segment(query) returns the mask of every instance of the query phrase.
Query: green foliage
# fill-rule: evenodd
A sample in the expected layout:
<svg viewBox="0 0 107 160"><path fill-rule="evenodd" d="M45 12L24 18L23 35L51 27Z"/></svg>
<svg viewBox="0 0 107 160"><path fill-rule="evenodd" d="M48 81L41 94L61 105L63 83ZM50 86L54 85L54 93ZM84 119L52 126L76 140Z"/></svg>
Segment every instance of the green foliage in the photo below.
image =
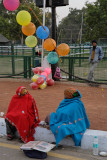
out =
<svg viewBox="0 0 107 160"><path fill-rule="evenodd" d="M98 0L93 4L88 4L87 2L86 7L87 7L86 10L87 11L85 15L85 19L84 21L87 29L86 32L84 36L85 39L89 40L102 38L103 36L103 38L107 36L107 0Z"/></svg>
<svg viewBox="0 0 107 160"><path fill-rule="evenodd" d="M87 42L85 41L90 41L93 39L99 40L97 39L102 38L103 38L107 37L107 0L96 0L96 2L92 3L86 2L86 7L82 8L82 10L78 10L76 9L70 8L70 11L67 17L63 18L58 27L58 42L60 43L64 42L69 44L69 43L71 44L75 42L77 43L79 42L79 38L81 29L82 13L83 11L83 18L82 35L82 43Z"/></svg>
<svg viewBox="0 0 107 160"><path fill-rule="evenodd" d="M10 40L15 41L21 39L22 39L22 34L23 36L21 29L22 26L19 25L16 20L16 16L19 11L24 10L28 11L31 15L32 20L31 18L31 20L35 25L37 28L40 24L36 18L35 16L36 15L40 21L41 23L42 21L42 11L37 7L36 7L35 3L31 2L33 3L29 2L27 6L25 3L20 3L20 5L18 9L14 11L10 12L12 11L8 11L4 8L3 4L1 4L0 15L0 33L7 37ZM35 15L32 12L33 10L35 14ZM30 10L31 8L32 10L32 11ZM24 38L26 37L25 35Z"/></svg>
<svg viewBox="0 0 107 160"><path fill-rule="evenodd" d="M62 43L66 42L64 43L71 43L69 44L73 43L77 43L80 30L81 26L81 20L82 14L82 10L78 10L76 9L70 8L70 12L67 17L63 18L58 27L58 42L60 43L64 42Z"/></svg>

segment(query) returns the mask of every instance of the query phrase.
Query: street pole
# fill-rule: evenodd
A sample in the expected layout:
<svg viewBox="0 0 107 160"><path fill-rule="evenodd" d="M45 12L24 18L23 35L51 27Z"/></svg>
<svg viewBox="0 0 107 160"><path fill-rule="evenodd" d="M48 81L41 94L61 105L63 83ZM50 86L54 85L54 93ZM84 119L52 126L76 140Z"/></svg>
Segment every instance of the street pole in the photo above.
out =
<svg viewBox="0 0 107 160"><path fill-rule="evenodd" d="M81 26L80 39L80 45L82 41L82 36L83 24L83 11L82 13L82 17Z"/></svg>
<svg viewBox="0 0 107 160"><path fill-rule="evenodd" d="M45 26L45 12L46 0L43 0L43 26ZM43 62L44 50L43 45L44 39L42 39L42 56L41 59L42 57L41 63L42 68L43 66Z"/></svg>
<svg viewBox="0 0 107 160"><path fill-rule="evenodd" d="M56 7L54 6L52 6L52 37L56 42Z"/></svg>
<svg viewBox="0 0 107 160"><path fill-rule="evenodd" d="M56 5L55 7L52 3L52 40L53 38L56 42L57 41L56 36ZM57 80L54 76L56 70L57 64L51 64L52 74L52 79Z"/></svg>

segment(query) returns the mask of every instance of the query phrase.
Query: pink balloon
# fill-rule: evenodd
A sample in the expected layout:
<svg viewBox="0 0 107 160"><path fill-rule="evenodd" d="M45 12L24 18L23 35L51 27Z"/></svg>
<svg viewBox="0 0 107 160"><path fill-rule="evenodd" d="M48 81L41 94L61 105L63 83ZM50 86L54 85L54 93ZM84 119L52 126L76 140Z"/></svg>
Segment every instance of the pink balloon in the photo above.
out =
<svg viewBox="0 0 107 160"><path fill-rule="evenodd" d="M47 79L47 75L48 76L46 72L42 72L41 75L44 75Z"/></svg>
<svg viewBox="0 0 107 160"><path fill-rule="evenodd" d="M50 86L54 85L54 81L55 80L51 79L47 81L47 85Z"/></svg>
<svg viewBox="0 0 107 160"><path fill-rule="evenodd" d="M39 77L39 79L38 77L36 83L39 85L44 83L44 78L43 77Z"/></svg>
<svg viewBox="0 0 107 160"><path fill-rule="evenodd" d="M51 68L45 68L44 72L48 73L47 74L48 76L51 72Z"/></svg>
<svg viewBox="0 0 107 160"><path fill-rule="evenodd" d="M30 84L31 88L35 90L39 88L39 85L34 82Z"/></svg>
<svg viewBox="0 0 107 160"><path fill-rule="evenodd" d="M3 0L3 2L4 6L7 10L12 11L16 10L19 6L19 0Z"/></svg>

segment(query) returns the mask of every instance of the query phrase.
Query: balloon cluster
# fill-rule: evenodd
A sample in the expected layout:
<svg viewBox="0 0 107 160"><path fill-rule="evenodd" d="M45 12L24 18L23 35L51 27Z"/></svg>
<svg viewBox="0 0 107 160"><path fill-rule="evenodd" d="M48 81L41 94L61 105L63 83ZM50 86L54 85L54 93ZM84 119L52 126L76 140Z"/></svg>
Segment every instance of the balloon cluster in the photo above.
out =
<svg viewBox="0 0 107 160"><path fill-rule="evenodd" d="M51 73L51 68L45 68L43 71L42 67L34 67L36 68L32 68L34 74L32 78L32 82L33 81L30 85L32 89L36 89L41 88L39 89L44 89L47 87L45 86L50 86L54 85L54 80L48 77Z"/></svg>
<svg viewBox="0 0 107 160"><path fill-rule="evenodd" d="M45 39L45 40L43 44L43 48L48 51L49 51L49 53L47 57L47 59L50 64L54 64L58 62L59 58L59 56L64 56L68 54L70 50L70 48L67 44L63 43L59 45L56 48L56 43L54 39L50 38L48 38L49 34L49 29L45 26L39 26L36 31L36 26L31 21L31 16L29 12L24 10L22 10L18 12L16 16L17 23L22 26L22 30L23 34L27 36L25 40L25 44L29 47L33 48L34 47L37 45L37 40L36 36L41 39ZM3 0L3 3L6 9L10 11L12 11L16 10L19 6L20 3L19 0Z"/></svg>

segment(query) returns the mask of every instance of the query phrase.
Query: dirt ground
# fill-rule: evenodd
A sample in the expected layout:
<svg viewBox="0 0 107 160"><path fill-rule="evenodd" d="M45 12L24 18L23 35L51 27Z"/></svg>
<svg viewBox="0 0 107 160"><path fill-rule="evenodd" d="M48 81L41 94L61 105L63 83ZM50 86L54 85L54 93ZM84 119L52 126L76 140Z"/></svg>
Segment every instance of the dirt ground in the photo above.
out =
<svg viewBox="0 0 107 160"><path fill-rule="evenodd" d="M68 82L56 82L54 86L52 86L48 87L42 90L40 89L36 90L32 90L30 86L31 80L15 79L0 79L0 112L2 112L6 113L9 103L12 97L15 93L17 88L22 85L26 87L29 92L34 98L36 102L41 120L44 120L47 114L52 113L50 112L55 112L59 104L63 98L64 89L65 89L68 87L74 87L79 90L82 95L82 100L84 104L86 111L87 114L90 121L91 126L89 127L92 129L103 130L107 131L107 86L91 87L85 84L80 83Z"/></svg>

